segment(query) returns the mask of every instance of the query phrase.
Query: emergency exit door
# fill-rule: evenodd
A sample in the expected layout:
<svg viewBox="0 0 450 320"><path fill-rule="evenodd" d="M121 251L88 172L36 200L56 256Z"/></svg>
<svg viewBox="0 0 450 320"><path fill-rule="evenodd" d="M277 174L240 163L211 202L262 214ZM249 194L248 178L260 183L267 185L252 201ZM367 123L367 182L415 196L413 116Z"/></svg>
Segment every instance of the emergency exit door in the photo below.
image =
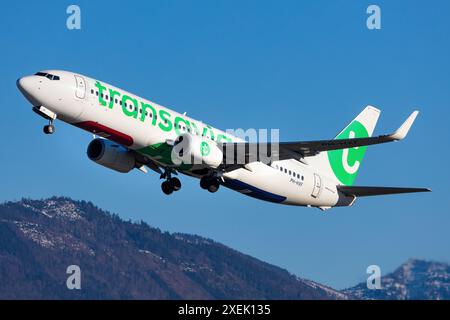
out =
<svg viewBox="0 0 450 320"><path fill-rule="evenodd" d="M318 174L314 174L314 185L313 190L311 196L315 198L319 198L318 197L320 193L321 187L321 179L319 175Z"/></svg>

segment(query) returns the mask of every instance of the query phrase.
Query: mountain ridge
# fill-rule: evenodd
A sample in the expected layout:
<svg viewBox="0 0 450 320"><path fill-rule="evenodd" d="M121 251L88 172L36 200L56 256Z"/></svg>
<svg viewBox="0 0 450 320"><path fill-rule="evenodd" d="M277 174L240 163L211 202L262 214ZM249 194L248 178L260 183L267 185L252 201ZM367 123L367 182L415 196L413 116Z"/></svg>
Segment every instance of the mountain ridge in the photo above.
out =
<svg viewBox="0 0 450 320"><path fill-rule="evenodd" d="M210 239L194 235L164 232L143 222L135 223L124 221L117 215L100 209L90 202L73 200L66 197L53 197L48 199L38 200L25 199L15 202L6 202L0 205L0 283L0 298L7 299L195 299L347 299L347 295L328 287L296 276L282 269L237 251ZM65 284L67 278L66 269L70 265L80 265L82 277L82 290L68 290Z"/></svg>
<svg viewBox="0 0 450 320"><path fill-rule="evenodd" d="M392 272L381 277L381 289L377 290L369 290L365 282L360 283L353 287L343 290L342 292L355 299L402 300L450 300L450 265L446 263L411 258Z"/></svg>
<svg viewBox="0 0 450 320"><path fill-rule="evenodd" d="M164 232L142 221L134 222L122 220L118 215L101 209L90 202L73 200L66 197L54 197L40 200L25 199L0 203L0 299L309 299L374 299L393 300L418 299L422 300L437 299L450 299L450 264L416 259L410 259L392 272L381 276L381 290L369 290L365 281L347 289L339 291L316 282L299 277L283 269L235 250L211 239L189 234ZM67 276L66 270L69 265L78 265L81 270L81 290L69 290L66 285Z"/></svg>

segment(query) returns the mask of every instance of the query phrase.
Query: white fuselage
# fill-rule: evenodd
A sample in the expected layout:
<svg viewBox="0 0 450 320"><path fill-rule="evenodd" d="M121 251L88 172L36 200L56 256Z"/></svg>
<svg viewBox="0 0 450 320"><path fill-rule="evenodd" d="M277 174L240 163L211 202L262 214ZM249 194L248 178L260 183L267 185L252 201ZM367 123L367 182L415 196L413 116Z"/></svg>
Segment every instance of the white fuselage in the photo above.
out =
<svg viewBox="0 0 450 320"><path fill-rule="evenodd" d="M56 114L58 119L76 126L116 142L149 158L162 167L168 165L157 146L168 141L174 141L181 133L201 134L205 138L217 142L223 141L238 142L242 140L198 121L106 83L75 73L57 70L49 70L44 72L57 75L59 79L55 80L35 75L22 78L17 81L21 91L34 106L43 106ZM323 174L311 166L292 159L272 162L270 166L259 162L250 163L243 167L223 174L223 185L242 193L260 199L283 204L320 207L324 209L334 206L349 205L354 199L345 196L336 189L337 180ZM177 170L197 178L201 176L187 170ZM191 128L197 128L195 133Z"/></svg>

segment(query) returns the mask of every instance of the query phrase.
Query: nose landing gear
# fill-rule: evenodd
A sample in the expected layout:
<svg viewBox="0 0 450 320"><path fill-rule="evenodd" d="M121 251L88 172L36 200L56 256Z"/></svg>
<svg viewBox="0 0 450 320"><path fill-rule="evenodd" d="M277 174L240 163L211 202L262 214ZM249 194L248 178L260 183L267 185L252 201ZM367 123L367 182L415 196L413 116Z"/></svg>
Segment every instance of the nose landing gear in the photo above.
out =
<svg viewBox="0 0 450 320"><path fill-rule="evenodd" d="M53 120L50 120L49 124L44 126L43 128L43 132L46 134L53 134L55 131L55 126L53 124Z"/></svg>
<svg viewBox="0 0 450 320"><path fill-rule="evenodd" d="M181 183L179 179L175 177L172 177L171 174L172 173L170 169L166 169L164 173L162 174L160 178L165 179L167 179L161 184L161 188L164 194L169 195L173 193L175 191L177 191L181 189Z"/></svg>
<svg viewBox="0 0 450 320"><path fill-rule="evenodd" d="M53 124L54 120L57 118L57 114L43 106L34 106L32 110L39 115L49 121L49 124L44 126L42 131L46 134L53 134L55 131L55 127Z"/></svg>

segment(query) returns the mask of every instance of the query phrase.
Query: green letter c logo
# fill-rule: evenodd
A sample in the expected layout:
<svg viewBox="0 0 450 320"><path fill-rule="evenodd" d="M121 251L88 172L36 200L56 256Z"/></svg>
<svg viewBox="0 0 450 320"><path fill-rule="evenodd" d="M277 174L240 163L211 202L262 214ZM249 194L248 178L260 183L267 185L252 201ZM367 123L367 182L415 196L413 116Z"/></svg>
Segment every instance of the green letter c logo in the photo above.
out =
<svg viewBox="0 0 450 320"><path fill-rule="evenodd" d="M346 149L334 150L327 152L330 165L335 175L342 184L347 185L352 185L355 179L367 147L363 146L364 147L358 147ZM364 138L369 136L365 127L359 121L353 121L347 128L336 137L336 139L341 139Z"/></svg>

